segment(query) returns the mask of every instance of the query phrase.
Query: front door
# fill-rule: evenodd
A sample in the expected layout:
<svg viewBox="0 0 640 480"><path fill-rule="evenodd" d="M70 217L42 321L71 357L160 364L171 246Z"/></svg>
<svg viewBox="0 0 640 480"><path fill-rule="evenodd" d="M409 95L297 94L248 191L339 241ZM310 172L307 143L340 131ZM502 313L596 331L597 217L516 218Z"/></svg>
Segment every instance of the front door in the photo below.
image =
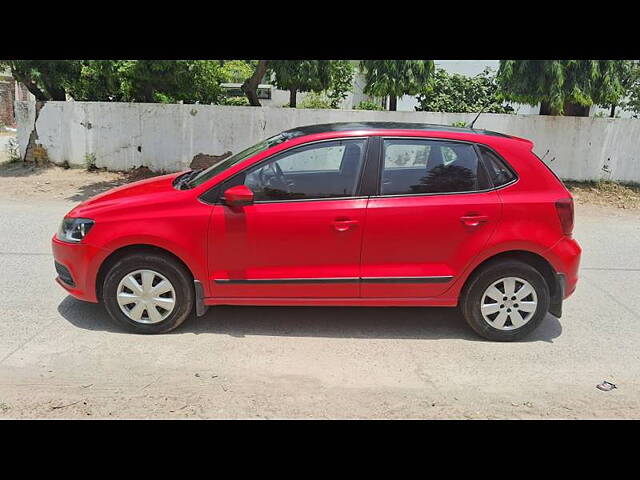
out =
<svg viewBox="0 0 640 480"><path fill-rule="evenodd" d="M444 293L464 268L482 249L495 229L500 216L501 206L497 193L490 189L486 173L479 162L474 145L450 141L419 139L390 139L383 140L379 195L372 197L368 204L362 258L362 296L366 298L416 298L435 297Z"/></svg>
<svg viewBox="0 0 640 480"><path fill-rule="evenodd" d="M367 199L356 195L364 157L366 139L347 139L313 143L288 150L249 168L235 184L243 183L253 191L255 197L252 205L233 207L220 204L214 206L209 230L209 268L213 294L217 298L338 298L359 296L360 256Z"/></svg>

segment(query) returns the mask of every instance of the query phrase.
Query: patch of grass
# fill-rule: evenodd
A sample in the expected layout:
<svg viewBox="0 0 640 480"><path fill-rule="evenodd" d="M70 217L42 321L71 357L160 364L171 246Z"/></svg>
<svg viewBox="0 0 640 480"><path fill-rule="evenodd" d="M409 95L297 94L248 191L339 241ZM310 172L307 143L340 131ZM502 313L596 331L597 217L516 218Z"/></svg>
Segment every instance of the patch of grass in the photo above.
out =
<svg viewBox="0 0 640 480"><path fill-rule="evenodd" d="M585 182L571 181L564 181L564 183L574 197L577 203L585 204L586 203L607 206L613 206L623 209L640 209L640 185L636 184L627 184L611 181L606 181L589 181Z"/></svg>
<svg viewBox="0 0 640 480"><path fill-rule="evenodd" d="M7 155L10 163L21 161L19 150L19 145L16 138L10 138L7 142L6 147Z"/></svg>
<svg viewBox="0 0 640 480"><path fill-rule="evenodd" d="M97 169L96 164L96 157L94 153L89 153L84 155L85 166L87 171L93 171Z"/></svg>

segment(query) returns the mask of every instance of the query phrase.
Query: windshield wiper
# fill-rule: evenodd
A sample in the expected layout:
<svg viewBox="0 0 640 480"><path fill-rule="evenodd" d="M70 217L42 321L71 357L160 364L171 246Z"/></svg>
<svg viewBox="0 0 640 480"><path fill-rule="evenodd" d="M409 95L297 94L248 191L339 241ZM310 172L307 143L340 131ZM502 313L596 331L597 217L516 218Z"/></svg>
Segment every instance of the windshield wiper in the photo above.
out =
<svg viewBox="0 0 640 480"><path fill-rule="evenodd" d="M188 182L203 170L204 169L195 169L197 170L192 170L176 178L174 185L176 187L179 189L184 189L183 186L189 186Z"/></svg>

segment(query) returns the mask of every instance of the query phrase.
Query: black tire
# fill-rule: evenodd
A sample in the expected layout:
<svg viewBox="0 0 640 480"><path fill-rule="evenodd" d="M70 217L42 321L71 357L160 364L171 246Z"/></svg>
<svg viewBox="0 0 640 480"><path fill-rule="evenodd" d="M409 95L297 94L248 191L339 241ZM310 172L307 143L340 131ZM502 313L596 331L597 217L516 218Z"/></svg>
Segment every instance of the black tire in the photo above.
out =
<svg viewBox="0 0 640 480"><path fill-rule="evenodd" d="M147 253L141 252L128 255L118 260L110 269L105 277L102 293L103 302L111 318L119 325L132 332L146 334L166 333L178 327L193 313L195 304L195 296L193 279L189 271L181 264L170 257L154 253ZM175 305L169 316L158 323L146 324L136 322L123 313L117 301L117 289L121 280L130 273L146 269L152 270L159 273L172 283L175 293Z"/></svg>
<svg viewBox="0 0 640 480"><path fill-rule="evenodd" d="M548 286L543 276L533 267L525 263L515 260L502 260L488 265L473 275L463 290L460 303L461 312L469 325L477 334L489 340L496 341L516 341L525 337L538 327L548 312L550 303L550 295ZM526 323L520 327L509 330L502 330L494 327L485 320L481 312L481 304L484 293L493 283L505 277L517 277L529 282L536 294L538 302L535 312L526 319Z"/></svg>

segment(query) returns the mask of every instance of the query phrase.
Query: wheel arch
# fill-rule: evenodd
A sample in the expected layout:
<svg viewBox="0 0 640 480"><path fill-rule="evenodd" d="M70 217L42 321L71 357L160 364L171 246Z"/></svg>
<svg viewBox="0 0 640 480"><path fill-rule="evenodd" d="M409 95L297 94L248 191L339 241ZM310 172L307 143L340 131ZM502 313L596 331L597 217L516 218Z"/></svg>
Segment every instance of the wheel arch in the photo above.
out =
<svg viewBox="0 0 640 480"><path fill-rule="evenodd" d="M481 271L488 266L503 260L518 260L531 266L540 272L548 286L552 299L556 293L557 283L556 285L555 270L549 261L539 254L525 250L509 250L497 253L487 258L474 267L467 277L460 291L460 296L465 295L467 287L473 278Z"/></svg>
<svg viewBox="0 0 640 480"><path fill-rule="evenodd" d="M102 290L105 277L110 268L120 259L130 254L143 252L148 253L150 252L168 257L182 265L188 271L192 278L195 278L194 273L187 263L176 254L164 248L150 244L139 243L123 246L110 253L101 263L96 276L96 296L98 301L102 301Z"/></svg>

